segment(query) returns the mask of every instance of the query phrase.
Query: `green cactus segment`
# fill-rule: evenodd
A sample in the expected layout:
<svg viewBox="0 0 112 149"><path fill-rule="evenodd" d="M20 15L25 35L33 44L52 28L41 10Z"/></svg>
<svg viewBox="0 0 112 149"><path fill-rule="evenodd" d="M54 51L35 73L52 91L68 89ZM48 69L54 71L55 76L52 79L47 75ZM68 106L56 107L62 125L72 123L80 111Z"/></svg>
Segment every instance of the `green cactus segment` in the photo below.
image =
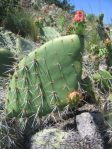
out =
<svg viewBox="0 0 112 149"><path fill-rule="evenodd" d="M37 113L42 116L47 114L52 111L55 106L60 106L58 107L62 108L67 105L68 102L67 97L69 93L78 88L78 82L81 78L82 70L82 58L81 53L83 49L83 39L80 38L76 35L70 35L68 36L60 37L48 42L42 46L38 49L32 52L20 62L17 68L17 70L14 74L11 81L10 82L8 91L7 98L6 108L9 115L22 116L31 115L35 113Z"/></svg>
<svg viewBox="0 0 112 149"><path fill-rule="evenodd" d="M108 46L109 50L108 48L109 51L108 52L108 66L111 67L112 67L112 43L109 48Z"/></svg>
<svg viewBox="0 0 112 149"><path fill-rule="evenodd" d="M27 51L27 53L32 50L35 49L36 46L35 43L29 40L23 38L19 36L19 37L12 33L12 32L5 30L2 28L0 28L0 48L3 48L10 49L10 51L17 55L18 55Z"/></svg>
<svg viewBox="0 0 112 149"><path fill-rule="evenodd" d="M15 61L14 57L18 58L18 60L22 58L24 55L28 55L28 52L33 50L34 48L35 50L36 45L35 43L29 40L27 40L21 37L17 37L16 35L9 31L5 30L5 29L0 27L0 76L3 75L5 75L5 72L10 72L8 71L11 67L12 69L13 62L15 62ZM8 73L7 74L8 76Z"/></svg>
<svg viewBox="0 0 112 149"><path fill-rule="evenodd" d="M60 37L60 33L58 31L57 32L55 28L51 27L43 27L42 29L45 37L47 41L50 40L51 40L57 37Z"/></svg>
<svg viewBox="0 0 112 149"><path fill-rule="evenodd" d="M93 80L95 80L95 81L100 83L102 88L108 90L111 88L112 90L112 85L111 81L112 79L112 75L106 70L100 70L100 71L94 74L93 76Z"/></svg>
<svg viewBox="0 0 112 149"><path fill-rule="evenodd" d="M25 52L32 51L34 48L33 42L32 45L30 41L25 39L21 37L20 37L16 39L16 49L17 49L21 52Z"/></svg>
<svg viewBox="0 0 112 149"><path fill-rule="evenodd" d="M6 75L6 72L10 69L13 64L15 60L14 61L14 57L13 53L11 53L9 49L1 48L0 49L0 75Z"/></svg>

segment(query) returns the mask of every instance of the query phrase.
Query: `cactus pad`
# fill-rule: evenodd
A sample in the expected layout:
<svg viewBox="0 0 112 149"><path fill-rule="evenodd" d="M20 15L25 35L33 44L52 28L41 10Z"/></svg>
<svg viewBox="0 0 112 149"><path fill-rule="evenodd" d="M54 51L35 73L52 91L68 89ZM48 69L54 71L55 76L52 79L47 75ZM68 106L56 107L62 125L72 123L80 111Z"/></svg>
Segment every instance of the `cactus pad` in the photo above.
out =
<svg viewBox="0 0 112 149"><path fill-rule="evenodd" d="M46 41L51 40L57 37L60 37L60 33L58 31L57 32L55 28L51 27L43 27L42 30L43 30Z"/></svg>
<svg viewBox="0 0 112 149"><path fill-rule="evenodd" d="M12 79L9 84L8 90L7 97L6 109L8 114L12 116L28 116L36 113L41 116L47 114L53 110L55 106L62 108L68 104L68 100L67 98L69 93L75 90L77 90L78 86L78 81L80 81L82 72L82 57L81 53L83 50L83 38L76 35L68 35L70 36L65 36L57 38L48 42L39 48L32 52L26 57L22 59L18 65L17 69L12 77Z"/></svg>
<svg viewBox="0 0 112 149"><path fill-rule="evenodd" d="M6 73L11 67L15 61L13 56L14 56L12 52L8 49L2 48L0 48L0 77L2 75L6 75Z"/></svg>

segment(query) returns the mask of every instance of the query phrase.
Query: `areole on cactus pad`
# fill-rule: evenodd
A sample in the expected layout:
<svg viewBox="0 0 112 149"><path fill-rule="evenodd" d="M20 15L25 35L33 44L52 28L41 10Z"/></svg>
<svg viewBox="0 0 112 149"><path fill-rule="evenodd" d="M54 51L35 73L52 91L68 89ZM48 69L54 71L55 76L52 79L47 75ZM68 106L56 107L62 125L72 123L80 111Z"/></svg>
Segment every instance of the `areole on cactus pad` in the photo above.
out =
<svg viewBox="0 0 112 149"><path fill-rule="evenodd" d="M12 77L12 78L9 84L7 96L6 109L8 115L11 116L31 116L32 114L39 113L37 114L41 116L47 114L53 110L55 106L57 106L62 109L62 108L68 104L68 100L67 98L70 92L77 90L78 86L78 81L80 81L82 72L82 53L84 47L83 38L83 37L76 35L67 35L69 36L65 36L57 38L46 43L39 48L32 52L26 57L22 59L18 65L17 69Z"/></svg>

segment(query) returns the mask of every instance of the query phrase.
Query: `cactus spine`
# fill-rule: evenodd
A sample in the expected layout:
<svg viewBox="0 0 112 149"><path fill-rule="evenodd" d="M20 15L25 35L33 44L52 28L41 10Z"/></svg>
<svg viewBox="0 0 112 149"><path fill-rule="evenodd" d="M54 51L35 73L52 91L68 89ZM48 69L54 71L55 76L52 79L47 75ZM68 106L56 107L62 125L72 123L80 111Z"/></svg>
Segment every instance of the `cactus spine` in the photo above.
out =
<svg viewBox="0 0 112 149"><path fill-rule="evenodd" d="M81 53L83 50L83 37L80 37L76 35L68 35L70 36L65 36L57 38L48 42L39 48L32 52L26 57L21 60L11 80L8 88L6 108L7 112L10 116L28 116L33 114L38 113L39 116L45 115L52 111L55 106L62 108L68 104L68 102L67 98L68 94L74 90L77 90L78 86L78 80L79 82L81 78L82 68L82 57Z"/></svg>

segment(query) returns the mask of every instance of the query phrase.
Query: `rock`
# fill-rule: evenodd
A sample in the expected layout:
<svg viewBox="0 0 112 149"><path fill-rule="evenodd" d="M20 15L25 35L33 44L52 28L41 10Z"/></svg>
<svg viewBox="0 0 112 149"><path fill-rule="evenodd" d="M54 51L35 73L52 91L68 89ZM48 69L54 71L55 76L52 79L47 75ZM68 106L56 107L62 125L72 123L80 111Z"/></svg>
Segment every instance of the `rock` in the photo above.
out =
<svg viewBox="0 0 112 149"><path fill-rule="evenodd" d="M97 112L95 113L94 113L85 112L81 114L76 116L77 131L75 128L75 121L73 125L73 120L72 123L72 128L74 124L74 129L72 129L67 124L63 123L63 127L62 128L58 125L50 127L51 128L44 129L38 132L32 136L29 142L26 146L26 149L86 149L104 149L104 144L102 136L99 131L99 127L100 127L105 123L101 114ZM65 124L68 129L63 129ZM69 121L68 119L68 123L69 125ZM104 128L103 126L103 128L102 131Z"/></svg>
<svg viewBox="0 0 112 149"><path fill-rule="evenodd" d="M46 148L44 149L50 148L48 149L53 149L57 148L56 149L61 147L61 143L64 147L65 142L64 141L67 137L68 133L58 129L54 128L48 128L50 129L45 129L34 135L31 139L31 149L39 149ZM67 143L66 144L67 146Z"/></svg>
<svg viewBox="0 0 112 149"><path fill-rule="evenodd" d="M78 128L79 133L83 139L84 138L86 137L86 136L90 138L91 139L93 139L94 138L97 133L98 135L97 130L97 129L94 121L92 116L87 112L83 113L79 115L76 116L77 130Z"/></svg>
<svg viewBox="0 0 112 149"><path fill-rule="evenodd" d="M62 130L54 128L48 128L50 129L45 129L41 131L40 132L35 134L31 139L31 141L30 148L28 149L83 149L83 147L87 147L83 140L81 139L80 135L76 132L70 131L66 132Z"/></svg>
<svg viewBox="0 0 112 149"><path fill-rule="evenodd" d="M105 126L104 124L104 120L101 114L102 113L96 113L98 114L86 112L84 113L83 113L79 115L76 116L77 129L80 135L84 140L85 138L85 142L88 142L89 139L90 143L90 148L99 149L103 149L104 147L103 143L104 145L103 139L100 132L99 133L99 129L101 126Z"/></svg>

